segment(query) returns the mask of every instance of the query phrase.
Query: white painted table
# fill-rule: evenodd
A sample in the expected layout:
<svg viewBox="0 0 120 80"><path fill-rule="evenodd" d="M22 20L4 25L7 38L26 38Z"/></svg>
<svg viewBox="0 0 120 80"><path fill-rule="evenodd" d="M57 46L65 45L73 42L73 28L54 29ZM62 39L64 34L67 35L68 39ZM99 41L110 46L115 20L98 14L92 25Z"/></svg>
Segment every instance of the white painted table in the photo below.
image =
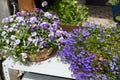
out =
<svg viewBox="0 0 120 80"><path fill-rule="evenodd" d="M49 75L54 76L62 77L66 78L70 78L73 79L72 75L71 77L72 72L69 70L69 66L71 65L67 64L66 64L60 61L60 59L56 57L52 57L47 60L40 62L36 63L32 63L28 66L24 66L26 65L21 64L18 62L14 62L12 58L10 57L8 57L3 63L3 69L5 77L5 80L10 80L9 69L13 69L23 71L32 72L36 73Z"/></svg>

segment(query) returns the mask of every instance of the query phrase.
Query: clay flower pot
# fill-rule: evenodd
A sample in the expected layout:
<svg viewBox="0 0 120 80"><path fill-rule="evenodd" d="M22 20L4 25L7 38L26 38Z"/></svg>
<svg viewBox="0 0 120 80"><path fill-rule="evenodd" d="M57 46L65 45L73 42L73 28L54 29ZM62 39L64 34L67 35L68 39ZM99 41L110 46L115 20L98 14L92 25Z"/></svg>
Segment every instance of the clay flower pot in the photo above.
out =
<svg viewBox="0 0 120 80"><path fill-rule="evenodd" d="M45 60L49 58L50 58L53 53L55 49L51 48L49 49L43 49L38 52L40 53L35 54L37 53L33 54L34 53L30 54L28 52L28 56L27 54L28 57L27 60L31 62L40 62Z"/></svg>

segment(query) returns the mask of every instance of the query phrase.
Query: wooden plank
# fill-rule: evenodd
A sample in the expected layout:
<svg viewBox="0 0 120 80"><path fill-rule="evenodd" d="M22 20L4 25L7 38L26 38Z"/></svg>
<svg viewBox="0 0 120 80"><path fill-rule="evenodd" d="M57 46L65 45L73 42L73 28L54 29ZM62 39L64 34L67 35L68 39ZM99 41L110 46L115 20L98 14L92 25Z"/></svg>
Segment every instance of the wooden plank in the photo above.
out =
<svg viewBox="0 0 120 80"><path fill-rule="evenodd" d="M23 11L23 10L32 12L32 10L33 12L35 8L35 4L34 0L18 0L19 11Z"/></svg>
<svg viewBox="0 0 120 80"><path fill-rule="evenodd" d="M10 15L10 11L9 7L8 0L0 0L0 22L1 24L2 19Z"/></svg>

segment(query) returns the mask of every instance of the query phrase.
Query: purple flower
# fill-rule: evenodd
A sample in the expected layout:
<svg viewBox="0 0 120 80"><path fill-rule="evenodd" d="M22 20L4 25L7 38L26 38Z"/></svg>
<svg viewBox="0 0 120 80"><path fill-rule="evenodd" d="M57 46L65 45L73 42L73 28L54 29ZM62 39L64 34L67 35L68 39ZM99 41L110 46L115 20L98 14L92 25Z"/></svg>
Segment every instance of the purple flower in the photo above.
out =
<svg viewBox="0 0 120 80"><path fill-rule="evenodd" d="M43 40L41 36L38 36L38 40L40 41L44 41Z"/></svg>
<svg viewBox="0 0 120 80"><path fill-rule="evenodd" d="M84 37L90 35L90 33L86 30L84 29L82 32L82 34Z"/></svg>
<svg viewBox="0 0 120 80"><path fill-rule="evenodd" d="M58 40L58 41L60 44L64 44L65 42L64 38L62 37L61 36Z"/></svg>
<svg viewBox="0 0 120 80"><path fill-rule="evenodd" d="M107 80L107 78L105 74L103 74L101 78L103 79L101 80Z"/></svg>
<svg viewBox="0 0 120 80"><path fill-rule="evenodd" d="M113 61L117 61L119 57L117 56L119 55L114 55L113 57Z"/></svg>
<svg viewBox="0 0 120 80"><path fill-rule="evenodd" d="M31 26L31 22L26 23L29 25L27 26Z"/></svg>
<svg viewBox="0 0 120 80"><path fill-rule="evenodd" d="M58 25L60 24L60 22L58 18L54 18L55 23Z"/></svg>
<svg viewBox="0 0 120 80"><path fill-rule="evenodd" d="M28 28L31 29L29 30L33 32L35 29L32 27Z"/></svg>
<svg viewBox="0 0 120 80"><path fill-rule="evenodd" d="M42 24L41 22L41 26L45 29L48 29L49 25L47 22L43 22Z"/></svg>
<svg viewBox="0 0 120 80"><path fill-rule="evenodd" d="M20 11L19 13L18 11L16 14L17 17L21 15Z"/></svg>
<svg viewBox="0 0 120 80"><path fill-rule="evenodd" d="M46 45L46 41L45 43L44 41L40 44L44 47L46 47L47 43Z"/></svg>
<svg viewBox="0 0 120 80"><path fill-rule="evenodd" d="M54 36L50 36L50 40L53 41L54 40Z"/></svg>
<svg viewBox="0 0 120 80"><path fill-rule="evenodd" d="M99 38L99 39L101 43L104 42L104 38Z"/></svg>
<svg viewBox="0 0 120 80"><path fill-rule="evenodd" d="M41 9L37 8L36 7L35 12L40 12L40 10Z"/></svg>
<svg viewBox="0 0 120 80"><path fill-rule="evenodd" d="M55 34L57 37L58 35L58 37L62 35L62 31L61 30L57 30Z"/></svg>

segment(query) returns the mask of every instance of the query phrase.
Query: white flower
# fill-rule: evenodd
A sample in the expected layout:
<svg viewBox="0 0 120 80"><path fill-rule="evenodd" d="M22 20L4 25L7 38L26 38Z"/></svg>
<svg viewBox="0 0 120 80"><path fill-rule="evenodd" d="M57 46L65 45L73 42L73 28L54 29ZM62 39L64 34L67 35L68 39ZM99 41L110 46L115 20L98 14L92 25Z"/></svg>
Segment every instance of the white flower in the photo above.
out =
<svg viewBox="0 0 120 80"><path fill-rule="evenodd" d="M20 33L20 30L17 30L17 33Z"/></svg>
<svg viewBox="0 0 120 80"><path fill-rule="evenodd" d="M14 28L17 28L18 27L14 22L11 26Z"/></svg>
<svg viewBox="0 0 120 80"><path fill-rule="evenodd" d="M37 18L35 17L31 17L30 20L30 22L34 23L37 22Z"/></svg>
<svg viewBox="0 0 120 80"><path fill-rule="evenodd" d="M46 16L49 20L52 16L52 14L48 12L45 12L44 14L45 18Z"/></svg>
<svg viewBox="0 0 120 80"><path fill-rule="evenodd" d="M32 42L30 41L34 40L30 37L28 39L28 41Z"/></svg>
<svg viewBox="0 0 120 80"><path fill-rule="evenodd" d="M47 6L48 2L47 1L43 1L42 3L42 7L43 7Z"/></svg>
<svg viewBox="0 0 120 80"><path fill-rule="evenodd" d="M10 44L12 46L14 44L12 40Z"/></svg>
<svg viewBox="0 0 120 80"><path fill-rule="evenodd" d="M32 32L31 35L32 36L36 36L38 34L36 32Z"/></svg>
<svg viewBox="0 0 120 80"><path fill-rule="evenodd" d="M9 29L7 28L9 27L5 25L3 28L5 30Z"/></svg>
<svg viewBox="0 0 120 80"><path fill-rule="evenodd" d="M21 11L21 13L23 16L26 12L27 11Z"/></svg>
<svg viewBox="0 0 120 80"><path fill-rule="evenodd" d="M35 46L37 46L38 40L39 39L33 39L33 41L31 42L33 42Z"/></svg>
<svg viewBox="0 0 120 80"><path fill-rule="evenodd" d="M9 31L12 32L14 30L12 26L10 29L9 27Z"/></svg>
<svg viewBox="0 0 120 80"><path fill-rule="evenodd" d="M16 37L13 35L11 35L11 40L15 40Z"/></svg>
<svg viewBox="0 0 120 80"><path fill-rule="evenodd" d="M1 35L1 36L5 36L6 32L4 30Z"/></svg>
<svg viewBox="0 0 120 80"><path fill-rule="evenodd" d="M17 16L16 21L20 22L24 20L24 18L22 17L18 17Z"/></svg>
<svg viewBox="0 0 120 80"><path fill-rule="evenodd" d="M11 17L9 18L11 23L12 22L15 20Z"/></svg>
<svg viewBox="0 0 120 80"><path fill-rule="evenodd" d="M50 35L49 33L48 37L53 36L54 36L54 32L50 32Z"/></svg>
<svg viewBox="0 0 120 80"><path fill-rule="evenodd" d="M3 18L2 21L2 23L8 23L9 22L9 18Z"/></svg>
<svg viewBox="0 0 120 80"><path fill-rule="evenodd" d="M15 42L15 44L20 44L20 40L18 38Z"/></svg>
<svg viewBox="0 0 120 80"><path fill-rule="evenodd" d="M21 53L22 57L22 60L25 61L26 61L26 58L28 58L28 55L25 53Z"/></svg>
<svg viewBox="0 0 120 80"><path fill-rule="evenodd" d="M6 43L9 44L9 40L7 38Z"/></svg>

